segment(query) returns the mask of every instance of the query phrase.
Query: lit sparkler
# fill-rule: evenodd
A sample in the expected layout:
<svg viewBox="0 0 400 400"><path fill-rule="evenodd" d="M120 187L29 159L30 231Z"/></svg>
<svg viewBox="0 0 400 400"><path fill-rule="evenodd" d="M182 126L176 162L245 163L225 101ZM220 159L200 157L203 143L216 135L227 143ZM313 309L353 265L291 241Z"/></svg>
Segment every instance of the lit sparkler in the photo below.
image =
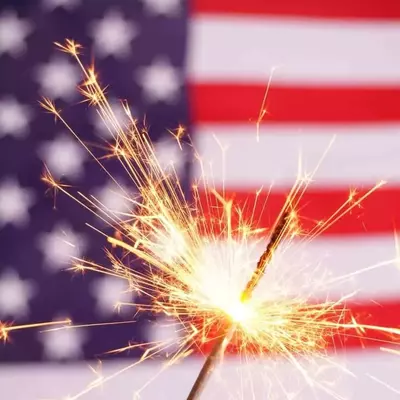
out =
<svg viewBox="0 0 400 400"><path fill-rule="evenodd" d="M135 365L166 351L172 354L167 363L167 367L190 355L195 347L203 349L210 345L212 349L188 399L197 398L212 368L230 345L247 357L260 356L266 352L275 353L288 360L297 368L308 382L312 380L300 363L297 357L315 357L328 359L327 348L337 335L355 336L368 341L370 331L379 332L380 339L388 344L399 342L400 330L396 327L373 326L362 323L345 308L351 294L336 301L329 301L313 304L307 296L289 297L279 300L252 295L280 243L283 252L297 240L307 241L313 239L361 203L364 199L385 183L379 183L358 199L352 191L347 200L324 221L318 222L310 232L302 232L297 213L298 204L313 176L300 174L289 195L275 226L271 231L269 244L256 265L243 265L239 255L247 249L250 242L261 242L267 231L257 226L257 217L254 210L249 220L244 219L242 208L234 208L234 203L216 190L205 175L192 187L193 201L188 202L180 185L179 178L173 166L166 171L159 162L147 131L133 117L126 102L121 104L130 122L122 126L115 115L99 82L93 66L85 67L79 56L80 45L68 39L64 45L56 44L61 50L73 56L84 74L84 81L80 88L81 95L94 107L113 135L114 141L110 146L108 157L115 157L140 193L140 199L132 198L110 173L64 118L51 100L43 99L42 106L64 124L132 204L132 213L119 213L108 209L94 196L78 192L56 181L46 168L43 179L52 188L72 198L89 211L114 228L114 236L105 235L109 243L140 259L148 268L139 270L132 268L109 252L110 268L85 260L74 260L74 271L93 271L114 276L126 280L131 290L152 300L151 304L143 303L134 304L140 312L151 311L172 317L180 322L180 338L163 342L130 344L112 352L120 352L139 347L147 349ZM227 247L210 260L205 257L205 248L216 245L223 240ZM71 399L77 399L114 376L98 380ZM0 324L0 338L6 339L11 328ZM173 134L180 147L184 130L182 126ZM200 156L195 156L204 172L204 166ZM390 260L368 269L390 264L394 260ZM285 283L283 278L279 286L285 293ZM200 187L205 194L200 198Z"/></svg>
<svg viewBox="0 0 400 400"><path fill-rule="evenodd" d="M275 250L284 236L285 230L287 229L289 220L289 212L284 208L281 216L272 232L270 240L266 249L260 258L254 271L251 277L241 295L241 300L243 304L250 300L254 290L262 277L272 257ZM208 377L211 372L214 365L220 355L223 354L224 350L229 343L236 329L236 324L230 324L225 330L225 331L216 342L205 362L203 367L196 380L189 395L187 400L196 400L200 395Z"/></svg>

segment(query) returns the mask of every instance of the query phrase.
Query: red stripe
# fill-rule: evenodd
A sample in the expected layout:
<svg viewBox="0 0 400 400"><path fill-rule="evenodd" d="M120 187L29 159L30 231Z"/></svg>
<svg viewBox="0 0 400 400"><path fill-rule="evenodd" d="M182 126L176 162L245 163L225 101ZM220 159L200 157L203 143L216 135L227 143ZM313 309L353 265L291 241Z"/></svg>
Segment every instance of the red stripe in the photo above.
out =
<svg viewBox="0 0 400 400"><path fill-rule="evenodd" d="M370 302L362 304L345 304L337 308L337 311L343 311L342 316L330 317L321 319L342 324L352 324L354 320L360 325L365 325L400 329L400 300L385 301L378 304ZM371 348L390 347L390 344L400 345L400 335L366 328L363 333L360 329L347 328L339 328L327 333L320 344L323 350L329 350L333 352L339 352L345 350L358 349L358 350ZM222 330L220 324L208 330L207 337L208 341L205 343L200 343L194 351L206 354L210 352L214 342L213 338L218 337ZM226 351L229 354L238 354L240 347L240 336L233 339ZM260 353L260 348L258 342L255 347L258 355ZM265 349L265 354L269 352L269 349ZM243 345L240 350L243 352Z"/></svg>
<svg viewBox="0 0 400 400"><path fill-rule="evenodd" d="M264 122L285 123L291 122L334 123L344 122L348 123L365 122L383 122L400 121L400 87L320 87L287 87L274 85L269 92L266 107L268 113L264 118ZM249 85L206 83L198 83L190 86L192 120L196 123L232 123L256 121L259 115L266 87L264 84Z"/></svg>
<svg viewBox="0 0 400 400"><path fill-rule="evenodd" d="M392 233L395 227L400 227L400 187L384 187L377 190L363 201L360 207L355 208L321 234L326 235L362 234L367 233L373 234L386 233ZM298 211L300 223L304 232L310 232L319 221L325 220L333 214L347 199L350 191L345 189L319 188L307 190L299 202ZM254 214L259 221L258 227L271 227L279 213L285 201L287 193L281 192L273 192L269 195L264 192L259 195L256 202ZM231 189L225 195L225 199L233 199L235 204L242 209L243 220L250 220L256 198L255 192L236 190ZM207 199L205 193L200 193L200 203L209 222L214 217L218 217L221 209L215 207L221 204L211 195ZM235 212L232 218L233 227L237 227L239 218ZM221 227L217 224L213 224L212 230L217 234L221 233ZM360 198L365 191L359 191L356 198Z"/></svg>
<svg viewBox="0 0 400 400"><path fill-rule="evenodd" d="M332 2L315 0L283 0L277 1L255 0L192 0L192 12L196 14L242 14L292 16L317 17L328 18L361 18L384 19L395 19L400 18L400 2L396 0L374 0L370 1L356 0L336 0Z"/></svg>

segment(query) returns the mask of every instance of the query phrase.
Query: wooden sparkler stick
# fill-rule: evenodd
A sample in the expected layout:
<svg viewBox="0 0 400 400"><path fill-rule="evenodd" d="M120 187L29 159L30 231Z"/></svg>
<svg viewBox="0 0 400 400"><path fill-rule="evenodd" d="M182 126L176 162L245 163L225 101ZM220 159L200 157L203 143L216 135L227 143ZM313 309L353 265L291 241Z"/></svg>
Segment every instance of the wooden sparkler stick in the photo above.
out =
<svg viewBox="0 0 400 400"><path fill-rule="evenodd" d="M194 400L198 399L202 392L214 367L218 360L223 354L236 328L234 324L230 324L216 341L201 370L186 400Z"/></svg>
<svg viewBox="0 0 400 400"><path fill-rule="evenodd" d="M285 234L290 213L286 207L277 222L273 230L267 246L260 258L252 275L241 295L241 301L244 302L250 299L256 287L259 283L266 270L267 266L273 257L274 252L281 242ZM231 323L216 341L201 370L186 400L197 400L201 394L213 370L218 359L223 355L226 348L231 339L237 325Z"/></svg>

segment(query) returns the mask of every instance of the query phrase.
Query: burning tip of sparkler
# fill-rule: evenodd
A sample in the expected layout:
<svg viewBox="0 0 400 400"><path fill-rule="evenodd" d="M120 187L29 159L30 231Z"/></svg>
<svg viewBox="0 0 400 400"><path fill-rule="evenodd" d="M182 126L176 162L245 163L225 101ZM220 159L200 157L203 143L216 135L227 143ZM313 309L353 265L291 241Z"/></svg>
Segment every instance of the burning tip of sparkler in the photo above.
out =
<svg viewBox="0 0 400 400"><path fill-rule="evenodd" d="M250 304L243 301L238 301L238 302L227 309L227 312L230 318L231 318L233 322L241 324L245 324L246 322L252 318L256 317L256 313L254 309L252 308Z"/></svg>

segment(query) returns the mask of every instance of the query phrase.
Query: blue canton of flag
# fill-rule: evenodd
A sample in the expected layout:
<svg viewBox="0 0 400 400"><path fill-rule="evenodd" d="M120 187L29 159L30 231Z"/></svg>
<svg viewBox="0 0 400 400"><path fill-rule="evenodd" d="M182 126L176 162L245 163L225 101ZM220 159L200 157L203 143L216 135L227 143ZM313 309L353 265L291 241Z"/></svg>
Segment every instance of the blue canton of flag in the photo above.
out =
<svg viewBox="0 0 400 400"><path fill-rule="evenodd" d="M100 147L112 139L109 131L95 111L83 104L75 87L83 80L79 68L70 57L56 49L53 42L64 42L65 38L72 38L84 46L84 60L89 64L94 60L102 83L108 86L107 93L116 114L123 121L125 116L119 104L119 99L127 99L135 117L146 122L161 162L173 161L184 182L188 180L184 153L178 151L167 131L189 123L184 69L187 26L187 10L179 1L151 0L132 1L126 0L116 1L44 0L2 3L0 10L0 60L1 66L0 119L0 320L24 324L71 318L76 325L132 320L135 313L132 307L116 312L114 305L119 301L132 302L134 294L126 290L125 282L112 277L87 274L83 276L72 275L68 269L72 257L84 257L105 265L109 264L104 252L105 243L102 237L84 224L94 224L96 217L63 195L53 198L40 178L45 164L57 179L96 196L103 205L115 211L126 212L130 205L96 163L61 123L57 122L39 106L38 101L44 96L52 98L84 142ZM97 357L106 351L125 346L131 341L150 341L154 323L148 315L129 325L57 330L45 333L34 330L15 332L9 344L0 347L0 361L72 360ZM128 192L136 191L116 161L108 161L106 166ZM140 356L139 350L121 356Z"/></svg>

